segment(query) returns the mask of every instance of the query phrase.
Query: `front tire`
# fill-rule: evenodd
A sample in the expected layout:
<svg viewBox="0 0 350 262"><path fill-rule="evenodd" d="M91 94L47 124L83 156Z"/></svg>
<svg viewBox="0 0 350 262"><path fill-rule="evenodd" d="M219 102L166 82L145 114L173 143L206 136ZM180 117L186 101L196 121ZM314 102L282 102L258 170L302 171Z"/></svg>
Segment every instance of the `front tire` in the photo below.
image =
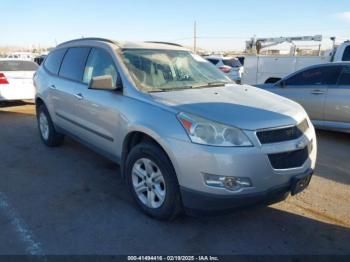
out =
<svg viewBox="0 0 350 262"><path fill-rule="evenodd" d="M37 113L37 119L40 136L45 145L49 146L50 147L55 147L59 146L63 143L64 137L64 136L56 131L53 124L52 120L46 107L44 104L42 104L38 106Z"/></svg>
<svg viewBox="0 0 350 262"><path fill-rule="evenodd" d="M137 145L132 149L127 158L125 166L126 177L128 185L133 196L138 205L144 213L154 218L162 220L170 220L176 217L181 212L182 208L179 186L175 172L170 160L162 149L158 146L149 142L145 142Z"/></svg>

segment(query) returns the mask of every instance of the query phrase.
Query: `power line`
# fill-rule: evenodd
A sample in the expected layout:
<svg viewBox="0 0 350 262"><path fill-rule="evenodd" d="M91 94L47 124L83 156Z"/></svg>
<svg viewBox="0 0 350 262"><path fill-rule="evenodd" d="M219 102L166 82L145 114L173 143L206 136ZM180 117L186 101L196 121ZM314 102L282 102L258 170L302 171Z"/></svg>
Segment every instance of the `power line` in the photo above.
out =
<svg viewBox="0 0 350 262"><path fill-rule="evenodd" d="M242 37L225 36L196 36L197 39L250 39L251 37L252 36ZM183 38L173 39L169 41L173 42L185 40L191 40L194 38L192 37L185 37Z"/></svg>

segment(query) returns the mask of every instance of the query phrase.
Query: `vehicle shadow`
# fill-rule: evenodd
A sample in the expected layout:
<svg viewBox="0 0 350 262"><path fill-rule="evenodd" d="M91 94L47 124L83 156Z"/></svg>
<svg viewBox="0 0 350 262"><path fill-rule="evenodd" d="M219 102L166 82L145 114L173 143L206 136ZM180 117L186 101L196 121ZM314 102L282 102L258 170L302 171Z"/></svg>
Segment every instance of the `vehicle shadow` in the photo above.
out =
<svg viewBox="0 0 350 262"><path fill-rule="evenodd" d="M6 143L0 143L1 175L0 191L6 194L26 222L45 246L45 254L138 254L143 255L168 254L205 254L220 255L231 254L242 255L247 254L350 254L350 226L326 223L305 215L295 214L296 210L289 210L278 204L268 207L254 207L232 211L225 215L219 214L193 217L184 215L171 222L157 221L146 216L136 206L127 187L121 177L118 165L109 161L71 139L67 138L63 146L56 148L46 148L40 140L34 118L29 117L20 122L13 114L7 112L8 120L3 122L0 137L6 139ZM333 157L328 158L328 154L336 153L339 158L348 149L348 145L343 146L345 138L335 142L343 149L337 154L338 149L329 149L334 135L319 133L320 162L332 163ZM325 175L319 166L320 175Z"/></svg>
<svg viewBox="0 0 350 262"><path fill-rule="evenodd" d="M71 221L69 225L72 229L79 228L79 236L73 235L64 239L64 245L73 245L84 254L108 254L112 253L152 254L251 254L349 254L350 226L329 224L310 217L294 214L295 210L282 210L279 204L271 206L254 206L230 211L197 216L189 216L184 214L174 221L167 222L154 220L143 214L134 202L126 185L120 176L118 166L80 145L73 140L67 139L65 146L65 156L77 163L76 167L69 166L69 169L75 169L69 175L71 185L75 185L74 190L69 186L61 192L59 197L51 201L49 210L61 218L54 227L68 227L60 222ZM145 245L144 239L152 236L152 245ZM57 177L59 172L52 171L52 176ZM79 237L84 238L84 246L80 246L81 241ZM88 246L93 246L93 250L87 250Z"/></svg>
<svg viewBox="0 0 350 262"><path fill-rule="evenodd" d="M81 170L71 183L76 184L75 178L83 182L73 190L69 187L62 191L59 197L51 201L49 205L53 216L61 217L54 226L72 230L79 227L79 236L71 234L67 237L63 234L57 237L63 240L61 252L68 252L62 247L73 245L84 254L108 254L112 253L148 255L161 254L167 255L172 254L219 254L223 255L228 254L348 254L350 250L350 227L330 224L305 216L294 214L295 210L281 210L278 204L269 207L265 206L254 206L230 211L193 216L183 214L174 221L167 222L154 220L141 212L132 198L127 186L120 176L118 166L89 152L87 156L84 147L73 151L82 158L88 157L89 165L95 166L95 174L86 172L92 169L83 164L76 170ZM145 244L144 239L152 238L152 245ZM76 243L82 243L80 238L84 238L84 246ZM90 156L96 160L93 165ZM64 221L71 221L68 226ZM79 147L73 142L75 148ZM93 249L87 249L90 245ZM99 239L98 243L94 239Z"/></svg>
<svg viewBox="0 0 350 262"><path fill-rule="evenodd" d="M1 115L3 121L5 117L6 118L10 118L15 116L15 114L18 118L20 115L26 116L24 115L35 115L35 105L33 102L29 101L9 101L5 102L0 102L0 117Z"/></svg>
<svg viewBox="0 0 350 262"><path fill-rule="evenodd" d="M192 231L191 237L186 240L189 247L188 251L200 253L206 250L210 250L215 253L225 254L229 253L234 254L348 254L350 250L349 246L341 241L350 241L350 228L342 226L325 223L308 217L295 214L284 210L280 210L273 207L264 207L260 206L242 210L237 210L233 211L229 214L210 217L183 217L179 220L167 225L172 228L173 232L168 232L174 234L182 229L180 228L185 225L187 229Z"/></svg>
<svg viewBox="0 0 350 262"><path fill-rule="evenodd" d="M349 159L350 145L350 134L330 131L325 131L317 130L318 146L318 157L315 175L348 185L350 185L350 163Z"/></svg>
<svg viewBox="0 0 350 262"><path fill-rule="evenodd" d="M23 101L25 100L20 100L16 101L0 101L0 108L11 107L22 106L29 105L33 105L34 103L33 101L27 100Z"/></svg>

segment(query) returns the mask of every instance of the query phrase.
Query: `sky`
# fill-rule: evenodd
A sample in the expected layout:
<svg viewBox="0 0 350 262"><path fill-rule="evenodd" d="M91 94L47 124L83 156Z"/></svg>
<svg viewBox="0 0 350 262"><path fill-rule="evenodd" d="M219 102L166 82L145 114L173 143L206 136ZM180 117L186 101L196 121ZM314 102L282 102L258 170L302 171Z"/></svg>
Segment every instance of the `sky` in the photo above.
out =
<svg viewBox="0 0 350 262"><path fill-rule="evenodd" d="M38 45L47 47L71 39L92 36L110 38L117 40L146 41L170 41L189 46L193 44L193 22L197 21L197 46L211 50L226 50L243 49L246 41L252 36L263 37L296 36L321 34L325 37L336 36L340 39L350 39L350 0L259 0L215 0L100 0L12 0L1 0L1 12L0 19L1 29L0 46L16 46L29 47L33 45Z"/></svg>

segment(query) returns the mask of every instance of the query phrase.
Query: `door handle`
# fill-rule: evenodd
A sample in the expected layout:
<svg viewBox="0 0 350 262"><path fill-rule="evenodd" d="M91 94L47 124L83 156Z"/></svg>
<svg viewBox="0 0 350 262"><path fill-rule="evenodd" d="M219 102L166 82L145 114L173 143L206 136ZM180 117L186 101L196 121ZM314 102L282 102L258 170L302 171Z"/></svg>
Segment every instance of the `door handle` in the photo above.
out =
<svg viewBox="0 0 350 262"><path fill-rule="evenodd" d="M52 85L48 88L52 89L56 89L56 86L54 85Z"/></svg>
<svg viewBox="0 0 350 262"><path fill-rule="evenodd" d="M83 99L83 95L80 93L76 94L74 94L74 97L78 99L78 100L82 100Z"/></svg>
<svg viewBox="0 0 350 262"><path fill-rule="evenodd" d="M317 95L324 94L324 91L316 89L317 90L312 90L311 93Z"/></svg>

